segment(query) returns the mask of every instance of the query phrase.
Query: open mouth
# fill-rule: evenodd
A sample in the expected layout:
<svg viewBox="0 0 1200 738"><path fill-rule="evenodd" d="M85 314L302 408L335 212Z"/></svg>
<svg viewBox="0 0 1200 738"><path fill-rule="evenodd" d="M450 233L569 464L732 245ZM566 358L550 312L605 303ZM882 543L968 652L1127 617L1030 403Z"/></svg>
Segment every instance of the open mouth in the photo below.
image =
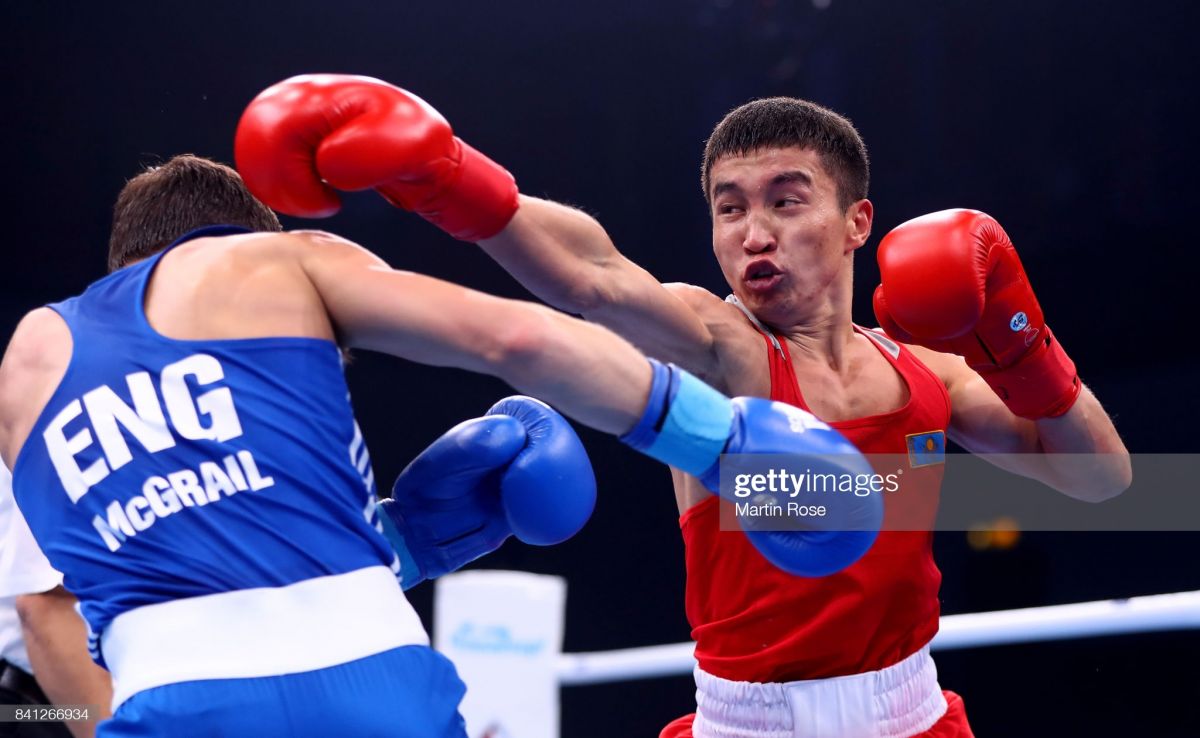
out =
<svg viewBox="0 0 1200 738"><path fill-rule="evenodd" d="M774 286L782 277L781 271L769 260L757 260L747 265L743 272L743 282L752 289L766 289Z"/></svg>

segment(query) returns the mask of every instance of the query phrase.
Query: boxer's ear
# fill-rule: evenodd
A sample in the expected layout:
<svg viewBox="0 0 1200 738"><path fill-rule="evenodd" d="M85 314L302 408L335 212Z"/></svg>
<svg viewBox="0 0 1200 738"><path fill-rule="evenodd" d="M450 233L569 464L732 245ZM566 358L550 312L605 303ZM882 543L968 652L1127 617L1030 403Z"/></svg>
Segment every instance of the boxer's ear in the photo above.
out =
<svg viewBox="0 0 1200 738"><path fill-rule="evenodd" d="M851 204L847 209L845 214L847 230L847 252L855 250L865 244L870 235L873 223L874 209L870 200L863 199Z"/></svg>

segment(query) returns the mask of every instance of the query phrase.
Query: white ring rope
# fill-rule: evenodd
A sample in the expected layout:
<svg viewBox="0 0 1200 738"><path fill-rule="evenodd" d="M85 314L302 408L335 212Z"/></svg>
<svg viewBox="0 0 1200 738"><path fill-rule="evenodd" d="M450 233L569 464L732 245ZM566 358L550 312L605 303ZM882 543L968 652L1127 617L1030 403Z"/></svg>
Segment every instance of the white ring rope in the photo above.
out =
<svg viewBox="0 0 1200 738"><path fill-rule="evenodd" d="M931 649L940 650L1167 630L1200 629L1200 590L1093 602L946 616L941 618L939 632L932 642ZM694 666L694 642L597 652L563 654L558 657L557 671L560 685L584 685L645 678L691 674Z"/></svg>

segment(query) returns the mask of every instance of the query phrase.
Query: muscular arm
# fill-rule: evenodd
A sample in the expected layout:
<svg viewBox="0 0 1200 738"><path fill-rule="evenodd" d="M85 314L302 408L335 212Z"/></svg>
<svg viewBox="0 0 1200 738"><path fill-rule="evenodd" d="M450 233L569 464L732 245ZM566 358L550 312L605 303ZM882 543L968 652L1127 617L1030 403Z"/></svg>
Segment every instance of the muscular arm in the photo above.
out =
<svg viewBox="0 0 1200 738"><path fill-rule="evenodd" d="M1132 477L1129 455L1111 420L1091 391L1085 386L1071 409L1062 416L1034 421L1014 415L982 378L959 357L911 345L911 350L943 379L950 397L952 408L949 435L957 443L1007 470L1042 482L1064 494L1083 501L1099 502L1117 495L1130 485Z"/></svg>
<svg viewBox="0 0 1200 738"><path fill-rule="evenodd" d="M312 217L328 216L340 206L335 190L359 190L372 187L392 204L417 213L458 239L477 243L528 288L548 303L610 328L661 359L673 361L702 376L710 375L716 360L705 324L680 300L662 287L651 275L619 254L599 224L580 211L518 194L512 175L452 133L449 123L420 98L379 80L343 75L306 75L286 80L267 89L250 104L240 120L234 149L239 169L254 195L281 212Z"/></svg>
<svg viewBox="0 0 1200 738"><path fill-rule="evenodd" d="M607 326L652 355L667 361L673 361L702 376L710 376L716 367L712 335L691 307L657 281L651 274L619 253L600 224L582 212L565 206L522 195L517 213L503 231L479 245L523 285L551 305Z"/></svg>
<svg viewBox="0 0 1200 738"><path fill-rule="evenodd" d="M17 598L16 605L29 657L39 685L54 704L90 705L95 712L87 722L67 722L67 726L76 738L89 738L95 734L96 724L109 716L112 693L111 680L108 673L92 662L87 652L86 626L74 609L76 599L61 586L44 593L22 595Z"/></svg>
<svg viewBox="0 0 1200 738"><path fill-rule="evenodd" d="M497 376L518 389L541 398L582 423L609 433L624 433L639 419L649 394L651 369L647 361L633 346L606 329L531 303L502 299L422 275L394 270L373 254L352 243L325 233L294 234L299 241L303 268L319 294L344 343L434 365L455 367Z"/></svg>

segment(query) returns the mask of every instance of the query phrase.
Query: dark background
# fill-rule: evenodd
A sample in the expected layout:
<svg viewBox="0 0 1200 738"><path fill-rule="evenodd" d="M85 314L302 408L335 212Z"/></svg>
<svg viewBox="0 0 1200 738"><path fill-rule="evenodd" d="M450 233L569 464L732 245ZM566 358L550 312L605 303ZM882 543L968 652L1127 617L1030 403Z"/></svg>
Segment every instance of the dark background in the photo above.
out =
<svg viewBox="0 0 1200 738"><path fill-rule="evenodd" d="M844 113L859 127L872 154L876 233L858 258L856 320L869 323L874 247L889 228L921 213L960 205L986 210L1001 220L1019 248L1052 326L1135 452L1200 451L1191 434L1198 350L1189 312L1199 260L1192 245L1198 187L1196 11L1191 3L849 1L679 0L633 3L440 2L220 2L4 3L3 24L6 258L0 316L6 334L29 308L76 293L103 273L111 201L138 167L186 150L229 161L238 113L261 88L295 73L333 71L374 75L407 87L440 108L465 138L513 171L525 192L574 203L599 217L624 251L660 278L725 289L709 249L709 221L697 182L702 141L723 112L753 97L780 94L808 97ZM939 659L942 684L963 694L978 736L1195 736L1200 636L1169 633L944 653ZM584 432L603 494L593 520L577 538L553 550L509 544L481 564L569 576L567 650L596 650L685 640L682 551L667 471L597 434ZM1027 534L1010 550L973 550L962 533L940 533L937 545L947 614L1200 588L1194 534ZM380 480L387 480L445 427L481 412L509 390L496 380L361 354L349 375ZM321 224L373 248L392 263L505 295L525 294L472 246L454 242L423 222L365 195L349 198L341 215ZM684 677L564 690L563 736L651 736L669 720L694 708L691 680ZM425 584L411 594L428 624L432 588ZM1179 479L1180 494L1198 491L1196 479Z"/></svg>

